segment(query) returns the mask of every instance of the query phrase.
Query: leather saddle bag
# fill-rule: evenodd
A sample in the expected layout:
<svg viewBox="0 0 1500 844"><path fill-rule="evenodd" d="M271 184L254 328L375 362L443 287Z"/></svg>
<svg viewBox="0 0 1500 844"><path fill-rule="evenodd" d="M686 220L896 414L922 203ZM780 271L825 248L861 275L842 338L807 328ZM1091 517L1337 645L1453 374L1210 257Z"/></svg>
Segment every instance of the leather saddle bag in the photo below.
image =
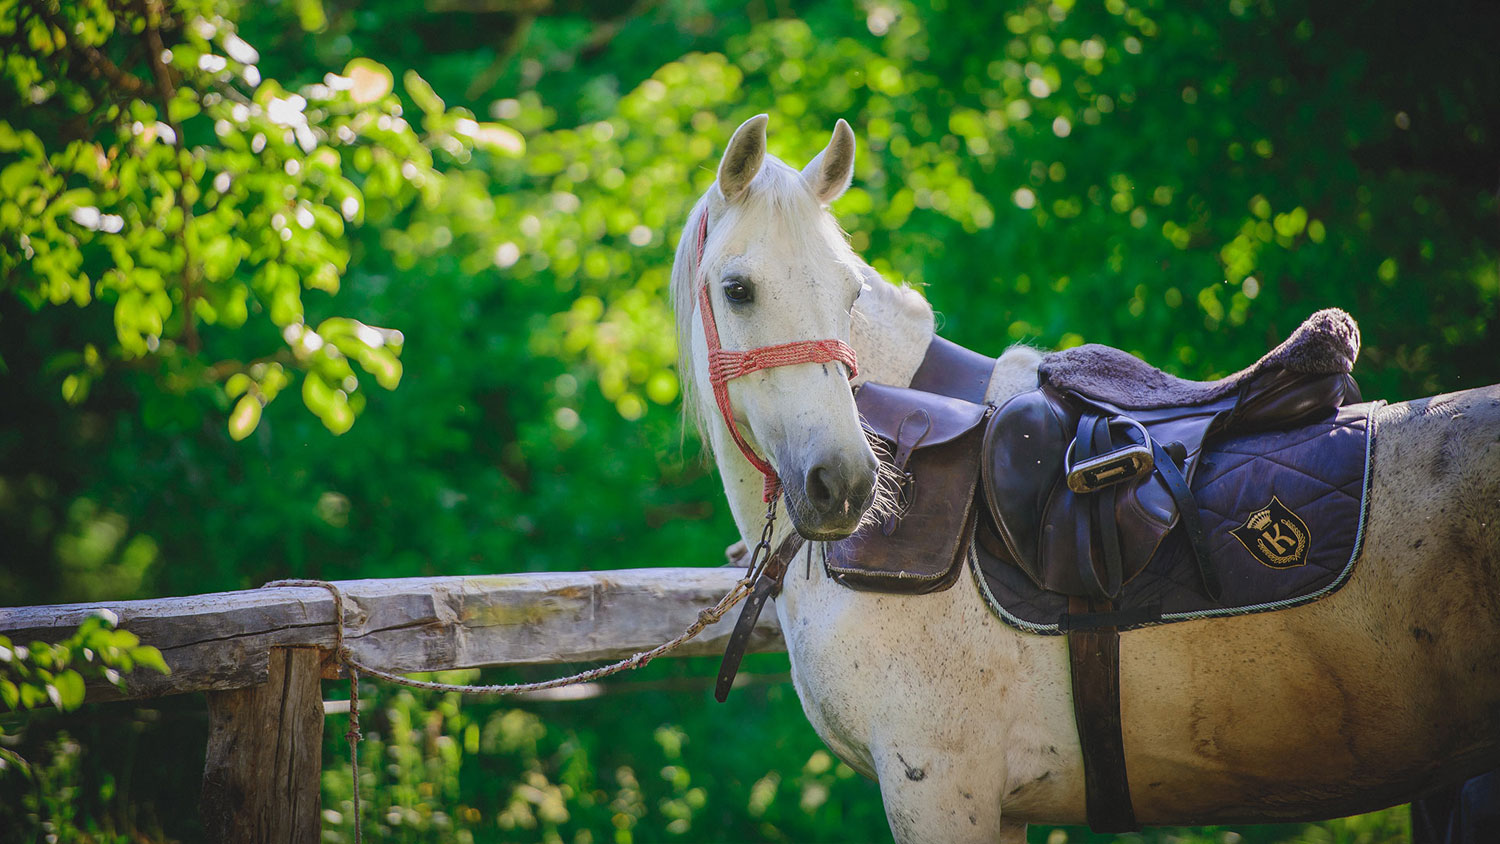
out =
<svg viewBox="0 0 1500 844"><path fill-rule="evenodd" d="M965 557L976 517L976 489L980 474L978 451L990 406L905 388L869 383L859 386L855 399L865 427L883 464L881 471L884 494L895 499L870 518L850 537L827 546L826 571L840 583L858 590L918 594L944 589L953 583Z"/></svg>

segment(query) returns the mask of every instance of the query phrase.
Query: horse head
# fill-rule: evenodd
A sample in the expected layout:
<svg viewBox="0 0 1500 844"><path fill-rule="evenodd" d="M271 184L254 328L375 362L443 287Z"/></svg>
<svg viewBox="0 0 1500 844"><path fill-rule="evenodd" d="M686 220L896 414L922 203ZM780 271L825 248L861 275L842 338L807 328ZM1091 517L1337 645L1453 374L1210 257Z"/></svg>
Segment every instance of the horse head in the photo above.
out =
<svg viewBox="0 0 1500 844"><path fill-rule="evenodd" d="M758 468L766 474L765 496L774 496L779 481L793 525L806 539L840 539L855 530L874 495L877 461L860 426L850 385L855 363L849 342L853 304L863 288L858 261L826 206L851 184L855 138L848 124L840 119L826 148L799 172L766 152L766 115L758 115L741 125L729 143L714 184L694 206L677 250L672 279L687 413L709 435L743 532L753 514L735 486L745 486Z"/></svg>

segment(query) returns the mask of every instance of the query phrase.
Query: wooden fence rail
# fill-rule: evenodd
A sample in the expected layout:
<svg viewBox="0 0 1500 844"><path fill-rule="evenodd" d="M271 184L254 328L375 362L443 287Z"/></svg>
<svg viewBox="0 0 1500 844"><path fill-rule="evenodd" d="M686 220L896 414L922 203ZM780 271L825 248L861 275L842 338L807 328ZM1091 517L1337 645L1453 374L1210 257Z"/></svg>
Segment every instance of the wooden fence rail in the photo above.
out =
<svg viewBox="0 0 1500 844"><path fill-rule="evenodd" d="M117 615L121 625L161 651L172 673L138 672L127 676L124 692L103 685L88 688L89 701L209 691L210 734L201 807L208 840L231 842L318 842L320 834L319 782L323 717L320 679L334 676L334 601L326 589L307 587L276 588L114 603L0 608L0 633L19 643L64 640L86 617L105 607ZM744 571L730 568L660 568L616 571L343 581L346 641L361 662L402 673L468 668L621 659L675 637L735 584ZM721 653L733 623L732 614L674 653L684 656ZM762 613L750 650L784 651L775 613Z"/></svg>

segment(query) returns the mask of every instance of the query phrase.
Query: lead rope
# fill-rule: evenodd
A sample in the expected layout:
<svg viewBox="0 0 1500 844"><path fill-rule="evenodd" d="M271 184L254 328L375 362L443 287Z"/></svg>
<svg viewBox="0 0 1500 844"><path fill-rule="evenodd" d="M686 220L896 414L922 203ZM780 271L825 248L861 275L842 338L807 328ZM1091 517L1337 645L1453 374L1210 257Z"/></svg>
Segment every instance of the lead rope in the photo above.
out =
<svg viewBox="0 0 1500 844"><path fill-rule="evenodd" d="M355 658L345 641L344 618L344 595L333 582L309 579L286 579L266 583L260 588L315 587L326 589L333 597L335 617L334 632L336 657L350 676L349 724L346 735L350 748L354 837L355 844L362 843L361 798L358 759L358 746L361 740L358 682L362 673L399 685L418 689L485 696L499 696L557 688L587 682L646 665L652 660L682 645L722 618L726 613L746 597L770 558L771 538L774 527L776 501L768 502L761 538L753 550L746 574L713 606L700 611L695 622L671 640L617 662L562 677L528 683L485 685L452 684L412 679L367 665Z"/></svg>
<svg viewBox="0 0 1500 844"><path fill-rule="evenodd" d="M352 808L355 844L359 844L362 840L361 807L359 775L358 747L362 737L360 726L358 685L359 671L346 662L345 666L350 678L350 696L349 725L345 735L350 748L352 791ZM336 606L341 604L341 597L334 588ZM342 612L339 616L339 639L342 634Z"/></svg>

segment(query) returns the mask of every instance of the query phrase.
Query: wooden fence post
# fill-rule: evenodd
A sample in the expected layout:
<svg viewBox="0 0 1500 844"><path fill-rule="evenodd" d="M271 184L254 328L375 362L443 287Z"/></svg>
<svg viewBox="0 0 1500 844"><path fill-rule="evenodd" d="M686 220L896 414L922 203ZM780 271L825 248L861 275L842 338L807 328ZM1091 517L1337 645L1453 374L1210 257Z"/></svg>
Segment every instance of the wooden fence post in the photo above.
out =
<svg viewBox="0 0 1500 844"><path fill-rule="evenodd" d="M232 844L317 844L321 837L320 783L324 713L322 708L320 650L305 648L271 648L267 683L238 690L209 692L210 730L200 810L207 840Z"/></svg>

